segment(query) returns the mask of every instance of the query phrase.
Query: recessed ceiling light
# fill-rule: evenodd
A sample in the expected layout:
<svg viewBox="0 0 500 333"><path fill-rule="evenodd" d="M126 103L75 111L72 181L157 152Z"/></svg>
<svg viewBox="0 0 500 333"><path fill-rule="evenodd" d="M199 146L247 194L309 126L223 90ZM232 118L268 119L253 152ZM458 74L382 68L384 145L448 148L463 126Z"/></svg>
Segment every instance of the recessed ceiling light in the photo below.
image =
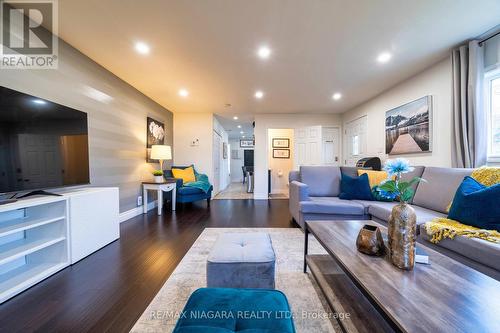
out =
<svg viewBox="0 0 500 333"><path fill-rule="evenodd" d="M384 52L378 55L377 60L379 63L387 63L392 57L391 53L387 52Z"/></svg>
<svg viewBox="0 0 500 333"><path fill-rule="evenodd" d="M244 134L242 137L243 138L245 138Z"/></svg>
<svg viewBox="0 0 500 333"><path fill-rule="evenodd" d="M48 103L45 101L40 99L36 99L32 101L34 102L33 103L42 105Z"/></svg>
<svg viewBox="0 0 500 333"><path fill-rule="evenodd" d="M138 42L135 44L135 48L138 53L146 55L147 54L149 54L150 50L150 48L146 43L142 42Z"/></svg>
<svg viewBox="0 0 500 333"><path fill-rule="evenodd" d="M188 91L185 89L180 89L178 93L181 97L187 97L189 95L189 91Z"/></svg>
<svg viewBox="0 0 500 333"><path fill-rule="evenodd" d="M257 91L255 92L255 96L258 100L259 99L263 98L264 94L262 91Z"/></svg>
<svg viewBox="0 0 500 333"><path fill-rule="evenodd" d="M242 131L240 131L240 134L244 134L244 132Z"/></svg>
<svg viewBox="0 0 500 333"><path fill-rule="evenodd" d="M258 49L257 53L258 55L261 59L266 59L270 57L271 51L267 46L262 46Z"/></svg>
<svg viewBox="0 0 500 333"><path fill-rule="evenodd" d="M243 126L239 125L238 124L237 128L241 128Z"/></svg>
<svg viewBox="0 0 500 333"><path fill-rule="evenodd" d="M233 117L234 120L238 120L238 117L236 116Z"/></svg>
<svg viewBox="0 0 500 333"><path fill-rule="evenodd" d="M342 98L342 94L338 92L337 92L332 95L332 99L337 100L341 99Z"/></svg>

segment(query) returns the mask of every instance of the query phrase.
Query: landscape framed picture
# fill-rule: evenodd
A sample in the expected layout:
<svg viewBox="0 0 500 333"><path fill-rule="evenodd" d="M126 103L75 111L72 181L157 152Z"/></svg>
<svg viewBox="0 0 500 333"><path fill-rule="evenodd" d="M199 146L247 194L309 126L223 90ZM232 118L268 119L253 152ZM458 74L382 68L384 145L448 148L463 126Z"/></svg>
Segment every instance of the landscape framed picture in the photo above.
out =
<svg viewBox="0 0 500 333"><path fill-rule="evenodd" d="M290 140L287 138L273 138L272 140L272 144L273 148L289 148L290 144Z"/></svg>
<svg viewBox="0 0 500 333"><path fill-rule="evenodd" d="M428 95L393 109L386 112L385 121L385 134L386 154L394 155L429 152L432 152L432 96Z"/></svg>
<svg viewBox="0 0 500 333"><path fill-rule="evenodd" d="M149 164L157 161L150 158L151 149L152 145L163 145L165 141L165 127L163 122L154 119L147 116L147 136L146 147L147 153L146 159Z"/></svg>
<svg viewBox="0 0 500 333"><path fill-rule="evenodd" d="M290 149L273 149L273 158L277 158L288 159L290 158Z"/></svg>
<svg viewBox="0 0 500 333"><path fill-rule="evenodd" d="M240 142L240 147L243 148L253 148L254 146L254 140L249 140L241 139Z"/></svg>

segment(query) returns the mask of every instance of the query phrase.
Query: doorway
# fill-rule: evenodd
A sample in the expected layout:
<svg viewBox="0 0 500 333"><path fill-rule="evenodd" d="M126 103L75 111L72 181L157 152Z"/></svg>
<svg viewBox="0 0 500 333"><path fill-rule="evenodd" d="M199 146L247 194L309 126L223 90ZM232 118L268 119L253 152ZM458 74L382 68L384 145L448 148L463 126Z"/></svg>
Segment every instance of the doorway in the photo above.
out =
<svg viewBox="0 0 500 333"><path fill-rule="evenodd" d="M294 129L289 128L287 129L268 129L268 190L270 199L288 199L289 189L288 175L294 168L295 149L294 148L295 144L294 140L295 136Z"/></svg>
<svg viewBox="0 0 500 333"><path fill-rule="evenodd" d="M212 199L253 199L253 193L249 187L247 172L253 173L254 161L254 147L253 124L253 120L239 121L232 119L226 119L221 116L217 116L224 129L228 134L228 158L229 160L227 164L229 176L226 187L221 189ZM214 141L214 147L218 144Z"/></svg>

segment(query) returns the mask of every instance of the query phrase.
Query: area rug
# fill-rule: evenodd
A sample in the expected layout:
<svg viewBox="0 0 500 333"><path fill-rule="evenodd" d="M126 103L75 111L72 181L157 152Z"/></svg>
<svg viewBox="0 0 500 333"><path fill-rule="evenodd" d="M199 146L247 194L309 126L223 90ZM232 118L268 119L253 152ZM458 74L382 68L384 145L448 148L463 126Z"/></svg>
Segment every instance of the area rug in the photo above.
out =
<svg viewBox="0 0 500 333"><path fill-rule="evenodd" d="M195 242L134 326L131 332L171 332L188 298L193 291L206 285L206 262L209 252L217 238L219 234L227 232L266 232L270 234L276 255L276 289L283 291L288 298L294 317L294 322L298 333L312 333L337 332L341 331L330 314L328 306L312 276L302 272L304 235L300 229L284 228L206 228ZM309 254L324 254L324 250L314 238L310 236L309 247Z"/></svg>

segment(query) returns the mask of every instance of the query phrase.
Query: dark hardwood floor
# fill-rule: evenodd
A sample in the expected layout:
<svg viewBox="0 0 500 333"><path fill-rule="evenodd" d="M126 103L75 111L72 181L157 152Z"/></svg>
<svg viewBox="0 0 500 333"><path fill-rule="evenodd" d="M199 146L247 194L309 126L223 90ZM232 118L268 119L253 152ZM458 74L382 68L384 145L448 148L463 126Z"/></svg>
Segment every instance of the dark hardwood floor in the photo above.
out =
<svg viewBox="0 0 500 333"><path fill-rule="evenodd" d="M179 207L176 212L166 211L160 218L156 214L156 210L134 218L121 224L121 238L77 263L65 269L10 300L0 306L0 332L128 332L196 239L206 227L296 227L291 224L288 208L288 200L213 200L208 210L205 202Z"/></svg>

